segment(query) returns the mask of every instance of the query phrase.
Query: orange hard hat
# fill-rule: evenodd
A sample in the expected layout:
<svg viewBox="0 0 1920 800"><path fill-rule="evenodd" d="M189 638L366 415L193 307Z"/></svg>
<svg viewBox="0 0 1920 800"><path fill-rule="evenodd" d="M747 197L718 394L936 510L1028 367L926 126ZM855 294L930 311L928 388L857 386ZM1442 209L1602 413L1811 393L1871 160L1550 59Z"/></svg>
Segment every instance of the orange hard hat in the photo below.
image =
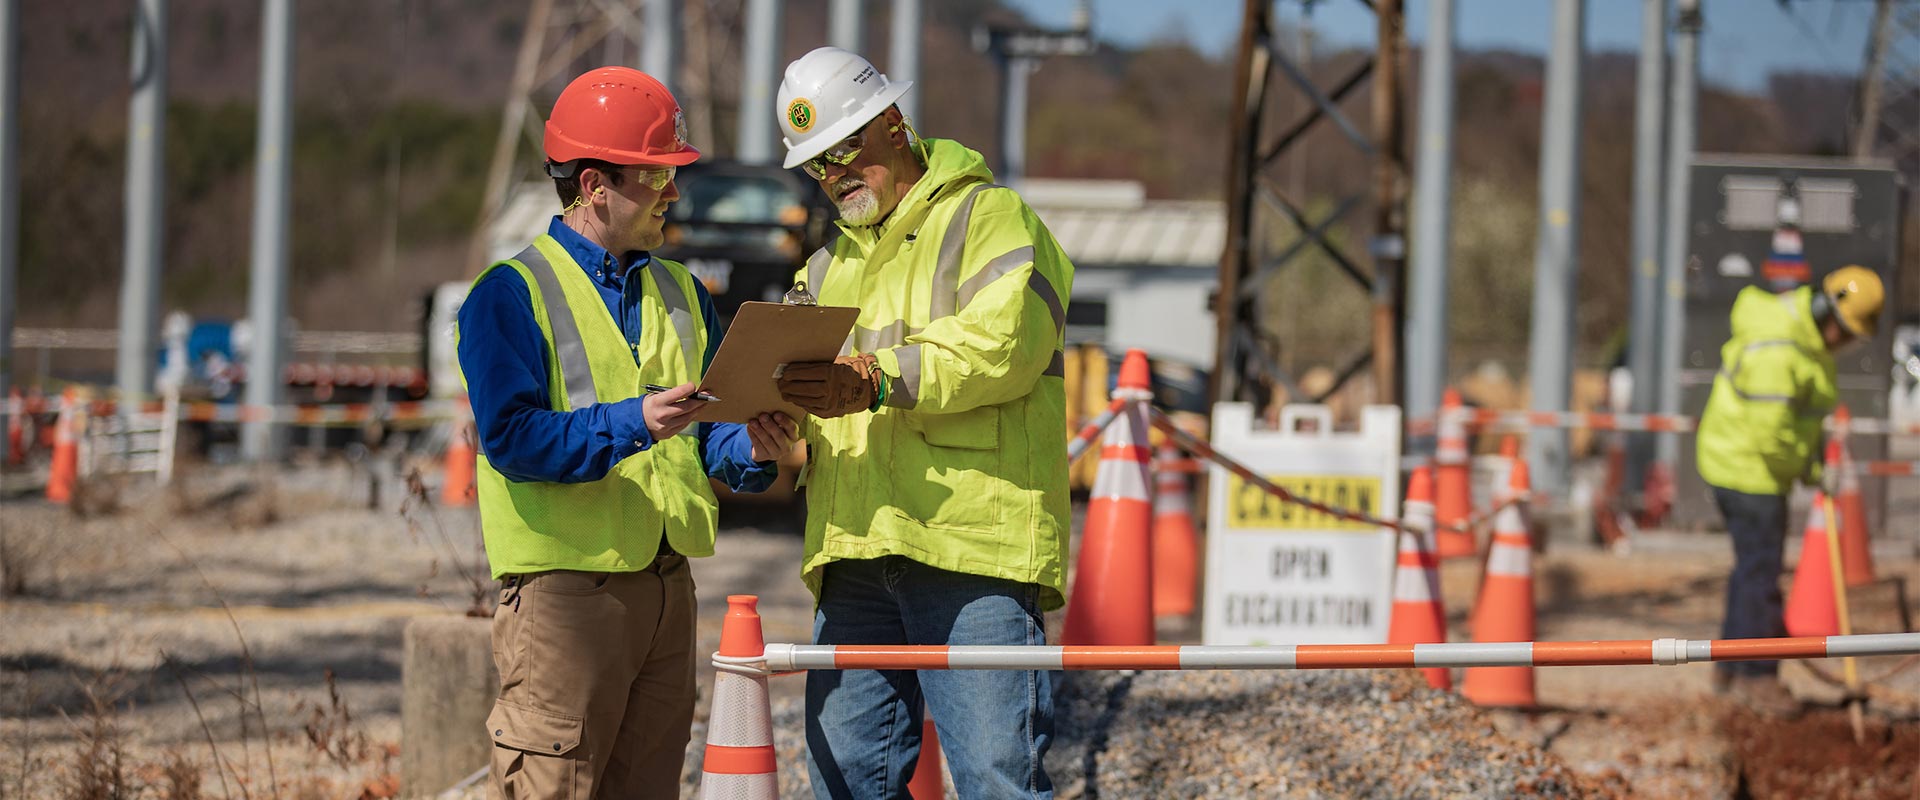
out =
<svg viewBox="0 0 1920 800"><path fill-rule="evenodd" d="M581 159L595 159L619 165L680 166L693 163L700 153L686 142L686 124L680 105L664 85L646 73L628 67L610 66L592 70L573 80L561 93L545 126L544 151L551 165L561 165Z"/></svg>

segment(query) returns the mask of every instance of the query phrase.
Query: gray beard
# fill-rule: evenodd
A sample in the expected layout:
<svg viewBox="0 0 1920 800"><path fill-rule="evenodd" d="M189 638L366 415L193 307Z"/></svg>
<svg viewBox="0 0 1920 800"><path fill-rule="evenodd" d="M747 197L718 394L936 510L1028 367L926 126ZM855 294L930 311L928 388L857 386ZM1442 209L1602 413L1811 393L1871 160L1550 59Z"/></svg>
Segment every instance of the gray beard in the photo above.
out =
<svg viewBox="0 0 1920 800"><path fill-rule="evenodd" d="M869 226L879 221L879 206L874 190L869 186L845 201L836 200L835 204L845 222L858 226Z"/></svg>

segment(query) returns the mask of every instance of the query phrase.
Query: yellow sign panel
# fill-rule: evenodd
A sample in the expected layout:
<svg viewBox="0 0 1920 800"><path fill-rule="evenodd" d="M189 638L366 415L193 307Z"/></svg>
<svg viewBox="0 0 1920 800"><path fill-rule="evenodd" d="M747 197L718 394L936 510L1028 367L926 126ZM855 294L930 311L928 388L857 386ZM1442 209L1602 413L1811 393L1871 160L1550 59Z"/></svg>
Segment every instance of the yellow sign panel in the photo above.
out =
<svg viewBox="0 0 1920 800"><path fill-rule="evenodd" d="M1227 529L1267 529L1378 532L1379 526L1343 519L1291 503L1285 503L1258 486L1247 482L1236 475L1229 475L1227 494L1226 525ZM1268 475L1268 479L1297 496L1324 504L1374 516L1381 516L1379 477L1339 476Z"/></svg>

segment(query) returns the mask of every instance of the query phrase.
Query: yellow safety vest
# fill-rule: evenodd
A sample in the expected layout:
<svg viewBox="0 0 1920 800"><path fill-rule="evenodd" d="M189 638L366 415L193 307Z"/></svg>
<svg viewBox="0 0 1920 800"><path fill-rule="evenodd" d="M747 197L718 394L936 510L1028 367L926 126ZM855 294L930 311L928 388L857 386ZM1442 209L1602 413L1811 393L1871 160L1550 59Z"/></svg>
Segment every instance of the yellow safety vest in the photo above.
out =
<svg viewBox="0 0 1920 800"><path fill-rule="evenodd" d="M600 480L583 483L519 482L508 480L481 454L477 467L478 503L487 555L493 576L558 569L623 573L646 568L656 557L663 532L675 550L690 557L711 556L717 523L717 502L702 463L693 427L619 462ZM533 314L546 339L550 410L563 412L639 396L642 383L677 385L697 379L706 347L706 329L690 274L678 263L652 257L626 279L642 281L642 332L633 351L587 275L557 241L544 234L514 258L490 266L480 277L500 267L518 271L528 288Z"/></svg>
<svg viewBox="0 0 1920 800"><path fill-rule="evenodd" d="M831 248L818 251L799 272L822 305L858 306L861 314L844 352L875 353L888 385L886 403L876 411L804 423L808 442L807 519L803 578L818 597L822 567L833 560L904 556L940 569L1039 584L1047 610L1064 605L1064 561L1069 527L1063 344L1066 301L1072 290L1073 266L1037 216L1013 191L993 185L981 155L952 141L927 140L928 171L879 228L848 227Z"/></svg>
<svg viewBox="0 0 1920 800"><path fill-rule="evenodd" d="M1811 286L1778 295L1750 286L1738 295L1730 316L1732 336L1723 347L1721 365L1699 424L1696 440L1696 464L1702 478L1707 484L1749 494L1786 495L1795 480L1818 481L1823 422L1837 403L1836 366L1811 316Z"/></svg>

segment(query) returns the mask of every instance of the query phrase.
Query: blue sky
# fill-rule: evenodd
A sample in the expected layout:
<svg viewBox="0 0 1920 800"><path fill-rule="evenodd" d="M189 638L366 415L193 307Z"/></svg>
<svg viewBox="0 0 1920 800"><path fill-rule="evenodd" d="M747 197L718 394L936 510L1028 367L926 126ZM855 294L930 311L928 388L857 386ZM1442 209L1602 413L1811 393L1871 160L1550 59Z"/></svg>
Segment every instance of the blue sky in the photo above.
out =
<svg viewBox="0 0 1920 800"><path fill-rule="evenodd" d="M1701 54L1704 81L1747 92L1761 91L1774 71L1806 71L1857 74L1861 68L1874 3L1869 0L1792 0L1786 9L1776 0L1703 0L1705 23ZM1204 0L1174 3L1157 0L1093 0L1094 26L1098 37L1130 45L1165 37L1168 30L1180 30L1203 53L1232 57L1241 10L1240 0ZM1460 46L1475 49L1497 48L1541 53L1549 36L1554 1L1550 0L1456 0ZM1641 0L1587 0L1586 35L1590 50L1638 50ZM1374 16L1357 0L1320 0L1310 20L1325 42L1351 44L1372 42ZM1065 26L1076 0L1008 0L1040 25ZM1417 42L1426 36L1428 1L1407 0L1409 38ZM1299 0L1284 0L1275 6L1279 19L1291 23L1300 20Z"/></svg>

